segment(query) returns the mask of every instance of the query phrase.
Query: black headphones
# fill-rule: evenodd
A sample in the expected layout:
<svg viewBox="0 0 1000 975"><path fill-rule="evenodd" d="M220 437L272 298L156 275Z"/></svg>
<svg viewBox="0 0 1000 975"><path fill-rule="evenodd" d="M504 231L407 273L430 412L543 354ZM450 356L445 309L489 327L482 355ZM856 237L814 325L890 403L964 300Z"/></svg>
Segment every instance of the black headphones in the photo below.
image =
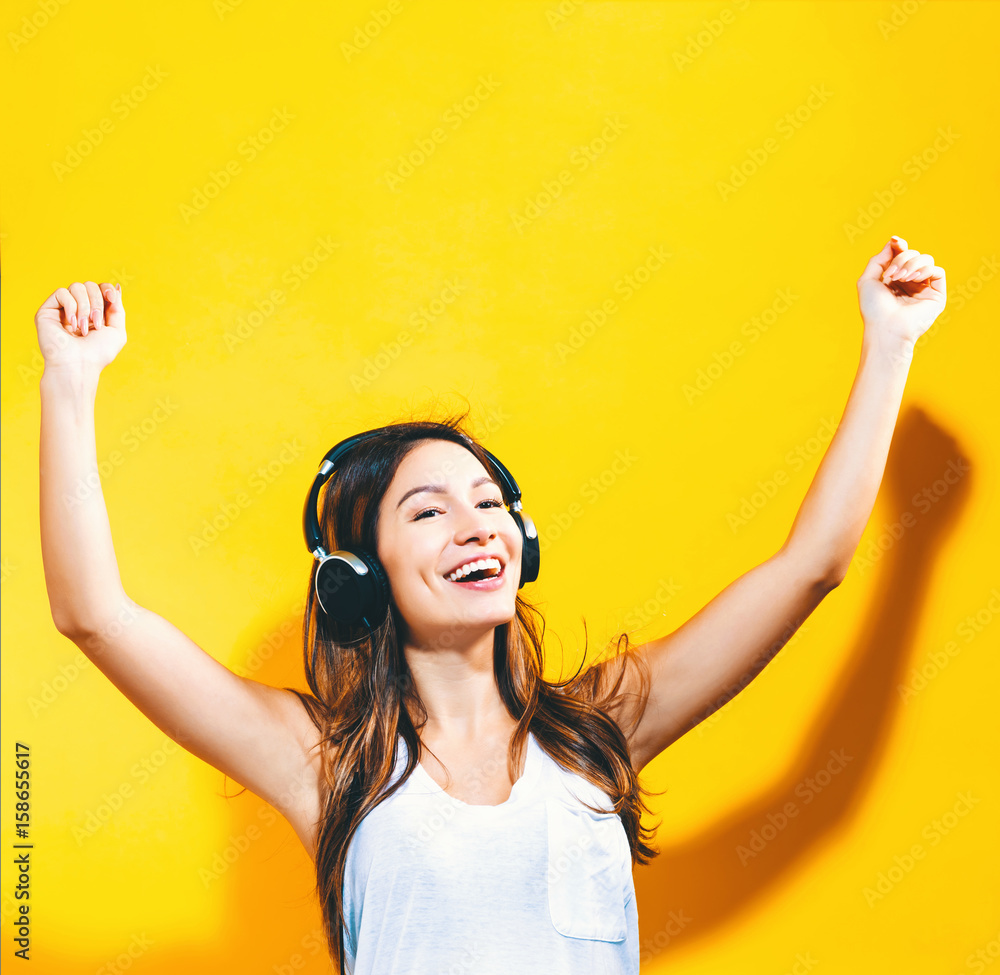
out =
<svg viewBox="0 0 1000 975"><path fill-rule="evenodd" d="M330 619L343 624L362 624L370 629L384 620L389 608L390 588L385 572L374 553L360 548L353 551L341 550L329 554L323 549L317 509L318 496L322 486L336 470L341 460L354 446L385 430L381 428L356 434L335 445L323 458L305 504L303 522L307 548L319 562L315 577L315 592L321 611ZM537 579L540 560L540 543L534 523L521 509L521 491L511 473L490 451L482 448L495 468L507 498L507 506L521 533L523 545L519 588ZM459 434L470 444L469 437Z"/></svg>

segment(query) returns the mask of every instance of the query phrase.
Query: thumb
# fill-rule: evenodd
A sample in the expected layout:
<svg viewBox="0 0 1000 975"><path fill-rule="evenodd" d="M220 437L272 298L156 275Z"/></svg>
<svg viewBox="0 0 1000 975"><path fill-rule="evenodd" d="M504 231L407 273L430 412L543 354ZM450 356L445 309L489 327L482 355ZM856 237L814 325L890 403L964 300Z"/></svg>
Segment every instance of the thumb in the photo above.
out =
<svg viewBox="0 0 1000 975"><path fill-rule="evenodd" d="M886 243L880 252L874 255L868 262L861 276L861 280L879 280L893 258L907 248L907 242L898 236L893 236Z"/></svg>
<svg viewBox="0 0 1000 975"><path fill-rule="evenodd" d="M113 327L124 328L125 322L125 312L122 304L121 285L114 286L109 283L101 283L100 288L106 300L106 305L104 319L104 325Z"/></svg>

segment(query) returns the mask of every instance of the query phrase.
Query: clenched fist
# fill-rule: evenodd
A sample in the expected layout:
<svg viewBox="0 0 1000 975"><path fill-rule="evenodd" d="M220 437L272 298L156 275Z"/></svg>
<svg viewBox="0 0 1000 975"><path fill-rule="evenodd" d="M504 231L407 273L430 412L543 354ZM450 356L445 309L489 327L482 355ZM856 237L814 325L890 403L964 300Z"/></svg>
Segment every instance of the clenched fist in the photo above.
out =
<svg viewBox="0 0 1000 975"><path fill-rule="evenodd" d="M910 248L904 238L892 237L878 254L871 258L857 283L860 307L866 336L884 345L895 346L912 351L917 341L944 309L947 295L945 270L936 264L933 257Z"/></svg>
<svg viewBox="0 0 1000 975"><path fill-rule="evenodd" d="M121 289L106 282L99 285L91 280L85 283L75 282L67 288L61 286L48 297L35 314L39 345L47 367L87 365L102 369L114 359L126 342L125 311L122 304Z"/></svg>

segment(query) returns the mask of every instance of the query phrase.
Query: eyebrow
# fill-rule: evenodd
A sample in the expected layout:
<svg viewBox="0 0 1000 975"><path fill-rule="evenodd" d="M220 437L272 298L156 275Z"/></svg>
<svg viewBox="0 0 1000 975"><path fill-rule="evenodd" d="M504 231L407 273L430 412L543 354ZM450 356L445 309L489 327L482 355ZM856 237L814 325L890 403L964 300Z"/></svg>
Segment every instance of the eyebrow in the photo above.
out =
<svg viewBox="0 0 1000 975"><path fill-rule="evenodd" d="M397 504L397 510L409 498L413 495L423 492L428 492L442 494L448 493L448 489L440 485L429 484L419 486L412 488L405 493ZM480 476L471 482L470 487L475 488L486 483L494 483L499 489L499 484L492 478L488 476Z"/></svg>

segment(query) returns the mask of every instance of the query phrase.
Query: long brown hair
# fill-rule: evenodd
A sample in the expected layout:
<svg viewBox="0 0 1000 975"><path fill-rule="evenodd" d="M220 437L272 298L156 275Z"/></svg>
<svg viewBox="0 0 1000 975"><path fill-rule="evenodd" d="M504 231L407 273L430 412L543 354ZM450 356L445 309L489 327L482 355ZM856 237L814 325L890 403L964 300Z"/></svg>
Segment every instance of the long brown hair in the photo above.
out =
<svg viewBox="0 0 1000 975"><path fill-rule="evenodd" d="M321 806L315 865L324 926L331 956L344 972L344 924L343 885L348 845L363 817L402 786L419 762L419 732L428 717L408 668L399 634L407 631L393 599L385 619L369 632L337 625L317 607L314 585L317 562L313 561L303 626L305 672L311 694L297 691L319 732L322 751ZM627 634L618 679L606 690L607 674L594 668L558 683L543 678L544 618L518 591L513 620L494 628L493 670L501 698L516 723L507 764L513 782L529 730L552 759L598 786L610 797L626 831L634 863L646 864L660 852L645 843L656 831L641 826L641 811L649 811L629 758L625 734L606 709L621 683L629 647ZM414 421L389 424L349 452L328 484L318 513L326 552L359 546L375 554L380 504L404 456L418 444L429 439L450 440L468 448L492 474L490 459L464 427L467 412L441 421ZM398 735L407 743L408 760L399 781L387 788L397 760ZM648 670L642 677L642 706L648 697Z"/></svg>

